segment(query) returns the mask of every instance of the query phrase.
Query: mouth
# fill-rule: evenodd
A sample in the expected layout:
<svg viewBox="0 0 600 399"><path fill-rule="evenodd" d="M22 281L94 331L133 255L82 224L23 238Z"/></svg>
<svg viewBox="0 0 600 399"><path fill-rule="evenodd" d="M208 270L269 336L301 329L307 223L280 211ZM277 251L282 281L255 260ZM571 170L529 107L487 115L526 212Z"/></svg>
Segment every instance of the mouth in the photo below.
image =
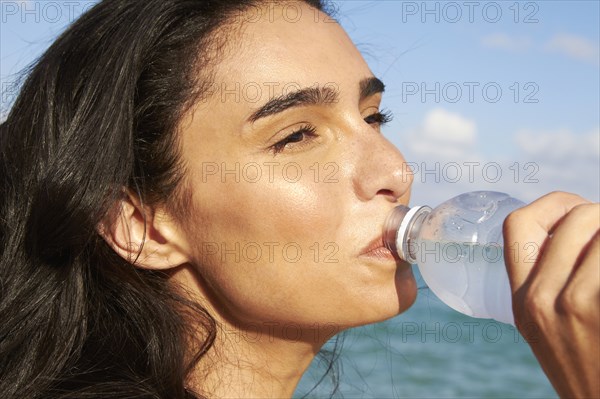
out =
<svg viewBox="0 0 600 399"><path fill-rule="evenodd" d="M365 247L361 250L359 256L369 257L384 260L391 260L395 261L400 259L391 252L386 246L382 234L374 239Z"/></svg>

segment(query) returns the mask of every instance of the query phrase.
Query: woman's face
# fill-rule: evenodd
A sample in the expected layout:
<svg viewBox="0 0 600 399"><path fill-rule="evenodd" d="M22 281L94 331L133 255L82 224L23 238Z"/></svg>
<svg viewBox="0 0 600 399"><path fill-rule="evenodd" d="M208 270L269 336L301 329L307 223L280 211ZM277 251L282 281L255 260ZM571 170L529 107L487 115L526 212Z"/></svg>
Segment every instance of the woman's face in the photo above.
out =
<svg viewBox="0 0 600 399"><path fill-rule="evenodd" d="M331 325L346 327L382 320L403 311L413 303L416 293L415 282L409 265L398 260L382 247L382 224L394 205L408 203L412 178L407 173L402 154L380 134L379 115L382 88L357 50L340 26L312 8L295 4L294 8L270 5L259 14L254 9L242 28L231 33L216 68L210 96L198 104L181 122L182 156L189 172L188 183L192 192L192 208L182 227L188 234L190 256L205 295L220 315L238 323L274 323L308 327Z"/></svg>

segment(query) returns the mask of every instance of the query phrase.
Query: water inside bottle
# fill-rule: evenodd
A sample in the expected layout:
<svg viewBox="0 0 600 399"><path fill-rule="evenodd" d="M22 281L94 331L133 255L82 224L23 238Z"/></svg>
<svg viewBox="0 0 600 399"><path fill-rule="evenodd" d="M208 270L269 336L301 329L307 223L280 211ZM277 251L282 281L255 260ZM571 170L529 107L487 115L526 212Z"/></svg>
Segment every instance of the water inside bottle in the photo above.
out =
<svg viewBox="0 0 600 399"><path fill-rule="evenodd" d="M473 317L488 318L493 317L489 313L497 309L499 303L506 300L506 294L510 299L510 288L504 264L503 247L495 242L483 245L476 243L458 243L430 241L422 240L416 249L417 263L421 273L429 288L447 305L460 312Z"/></svg>

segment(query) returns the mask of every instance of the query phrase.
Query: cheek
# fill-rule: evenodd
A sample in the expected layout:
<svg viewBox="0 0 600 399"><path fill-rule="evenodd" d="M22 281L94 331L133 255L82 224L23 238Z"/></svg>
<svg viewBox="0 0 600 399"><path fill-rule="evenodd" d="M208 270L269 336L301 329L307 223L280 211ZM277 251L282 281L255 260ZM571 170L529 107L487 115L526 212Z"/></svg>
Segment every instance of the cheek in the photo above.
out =
<svg viewBox="0 0 600 399"><path fill-rule="evenodd" d="M339 187L305 180L295 183L281 182L264 190L258 197L262 197L264 206L260 213L270 224L273 233L278 239L304 241L310 238L315 239L336 239L338 228L341 224L344 217L344 211L342 206L336 206L336 202L342 201L343 194Z"/></svg>
<svg viewBox="0 0 600 399"><path fill-rule="evenodd" d="M275 321L313 322L323 316L328 320L332 315L316 314L312 311L322 306L325 277L323 264L313 262L316 255L322 261L332 250L326 243L336 242L338 230L342 223L344 213L342 207L334 205L340 198L337 185L325 185L303 178L294 183L283 180L251 183L241 181L223 184L220 190L206 187L201 196L208 196L213 200L203 199L196 201L196 207L202 210L197 215L194 249L195 265L208 284L211 294L218 302L215 306L226 311L231 317L240 322ZM331 267L325 273L335 273Z"/></svg>
<svg viewBox="0 0 600 399"><path fill-rule="evenodd" d="M312 171L305 167L287 167L283 164L279 166L269 165L269 170L263 170L259 180L254 173L251 179L242 172L237 176L232 175L222 176L216 181L203 183L197 180L194 186L194 202L198 219L199 233L206 239L229 240L265 240L281 242L286 241L304 241L308 238L318 236L332 240L336 238L336 232L341 224L344 216L342 200L344 196L341 184L329 184L317 181Z"/></svg>

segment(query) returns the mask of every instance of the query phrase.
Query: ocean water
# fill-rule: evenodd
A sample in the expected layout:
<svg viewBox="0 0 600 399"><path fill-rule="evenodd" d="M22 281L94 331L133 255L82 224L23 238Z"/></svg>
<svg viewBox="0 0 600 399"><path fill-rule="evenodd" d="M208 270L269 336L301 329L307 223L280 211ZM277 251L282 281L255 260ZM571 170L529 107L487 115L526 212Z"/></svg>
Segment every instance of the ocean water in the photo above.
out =
<svg viewBox="0 0 600 399"><path fill-rule="evenodd" d="M486 319L477 319L462 315L443 304L426 288L421 288L416 302L408 311L388 321L353 329L346 332L343 347L337 362L340 372L340 383L335 398L552 398L558 397L524 339L512 326ZM299 384L294 397L320 398L331 397L332 385L328 380L307 394L323 374L323 364L317 357ZM413 268L420 288L426 286L417 270Z"/></svg>

